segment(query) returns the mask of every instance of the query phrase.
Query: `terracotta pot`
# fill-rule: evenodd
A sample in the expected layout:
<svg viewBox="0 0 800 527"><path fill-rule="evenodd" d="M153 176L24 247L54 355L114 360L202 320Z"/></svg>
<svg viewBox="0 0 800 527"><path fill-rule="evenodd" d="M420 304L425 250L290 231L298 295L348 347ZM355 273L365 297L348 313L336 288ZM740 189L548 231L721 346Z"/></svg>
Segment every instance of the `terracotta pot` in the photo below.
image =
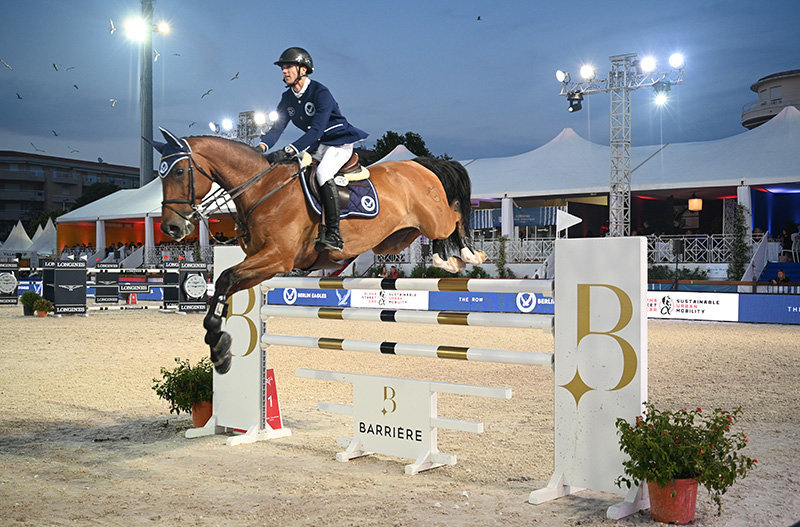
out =
<svg viewBox="0 0 800 527"><path fill-rule="evenodd" d="M659 487L655 482L648 482L651 515L654 520L665 523L672 523L682 525L692 522L695 518L696 502L698 483L696 479L689 478L685 479L677 479L663 487Z"/></svg>
<svg viewBox="0 0 800 527"><path fill-rule="evenodd" d="M36 316L39 317L47 317L48 314L47 311L36 311Z"/></svg>
<svg viewBox="0 0 800 527"><path fill-rule="evenodd" d="M213 406L211 401L203 401L194 404L191 409L191 413L194 427L199 428L204 427L211 417L213 413Z"/></svg>

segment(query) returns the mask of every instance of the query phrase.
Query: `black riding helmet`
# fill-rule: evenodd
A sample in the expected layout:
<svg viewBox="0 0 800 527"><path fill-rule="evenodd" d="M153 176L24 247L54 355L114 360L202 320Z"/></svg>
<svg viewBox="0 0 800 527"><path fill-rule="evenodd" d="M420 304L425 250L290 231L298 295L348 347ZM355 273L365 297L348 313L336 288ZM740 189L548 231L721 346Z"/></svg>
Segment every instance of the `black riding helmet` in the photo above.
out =
<svg viewBox="0 0 800 527"><path fill-rule="evenodd" d="M284 64L296 64L299 66L305 66L307 69L307 74L313 73L313 61L311 56L305 49L298 47L292 47L285 50L274 64L280 66Z"/></svg>

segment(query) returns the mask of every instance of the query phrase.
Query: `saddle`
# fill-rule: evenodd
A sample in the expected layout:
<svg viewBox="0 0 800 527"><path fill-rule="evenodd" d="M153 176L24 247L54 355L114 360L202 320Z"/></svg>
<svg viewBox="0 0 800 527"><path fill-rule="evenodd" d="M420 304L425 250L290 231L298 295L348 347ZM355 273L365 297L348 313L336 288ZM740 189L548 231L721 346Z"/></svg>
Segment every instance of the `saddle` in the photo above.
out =
<svg viewBox="0 0 800 527"><path fill-rule="evenodd" d="M334 176L334 181L336 185L339 197L340 207L343 208L350 202L351 190L348 185L352 182L362 181L369 178L369 170L361 165L358 154L354 152L350 158ZM320 193L318 184L315 177L316 171L319 161L313 158L311 163L305 166L303 173L303 177L305 181L305 186L314 198L315 200L320 201Z"/></svg>

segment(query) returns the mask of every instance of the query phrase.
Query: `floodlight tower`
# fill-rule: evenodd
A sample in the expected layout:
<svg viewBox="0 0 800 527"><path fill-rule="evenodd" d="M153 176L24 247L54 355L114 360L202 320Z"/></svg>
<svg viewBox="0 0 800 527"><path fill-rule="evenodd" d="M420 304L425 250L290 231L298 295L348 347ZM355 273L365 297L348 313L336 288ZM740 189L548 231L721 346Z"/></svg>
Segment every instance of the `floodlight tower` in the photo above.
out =
<svg viewBox="0 0 800 527"><path fill-rule="evenodd" d="M566 97L569 102L568 112L580 111L581 103L585 95L600 93L610 93L611 98L610 117L610 151L609 224L609 236L630 236L631 179L631 90L651 87L655 90L657 104L665 103L672 85L684 83L684 61L682 55L674 54L669 58L671 69L659 72L656 61L649 56L637 61L637 53L610 56L611 68L606 79L596 79L596 72L592 66L584 65L580 70L583 82L572 82L569 73L562 70L557 70L556 79L563 84L559 95Z"/></svg>

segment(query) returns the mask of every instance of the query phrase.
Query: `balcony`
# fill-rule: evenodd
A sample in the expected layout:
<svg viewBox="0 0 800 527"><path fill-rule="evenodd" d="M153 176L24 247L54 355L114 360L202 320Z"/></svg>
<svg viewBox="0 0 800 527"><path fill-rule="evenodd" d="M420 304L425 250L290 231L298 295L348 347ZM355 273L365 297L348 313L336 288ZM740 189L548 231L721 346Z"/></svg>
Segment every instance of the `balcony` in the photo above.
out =
<svg viewBox="0 0 800 527"><path fill-rule="evenodd" d="M30 190L8 189L4 189L0 195L0 201L17 202L44 202L45 198L45 192L42 190Z"/></svg>
<svg viewBox="0 0 800 527"><path fill-rule="evenodd" d="M780 98L772 100L756 101L748 104L743 107L741 121L743 126L749 129L752 129L764 123L779 113L784 108L792 105L800 109L800 99L795 98L793 99Z"/></svg>

